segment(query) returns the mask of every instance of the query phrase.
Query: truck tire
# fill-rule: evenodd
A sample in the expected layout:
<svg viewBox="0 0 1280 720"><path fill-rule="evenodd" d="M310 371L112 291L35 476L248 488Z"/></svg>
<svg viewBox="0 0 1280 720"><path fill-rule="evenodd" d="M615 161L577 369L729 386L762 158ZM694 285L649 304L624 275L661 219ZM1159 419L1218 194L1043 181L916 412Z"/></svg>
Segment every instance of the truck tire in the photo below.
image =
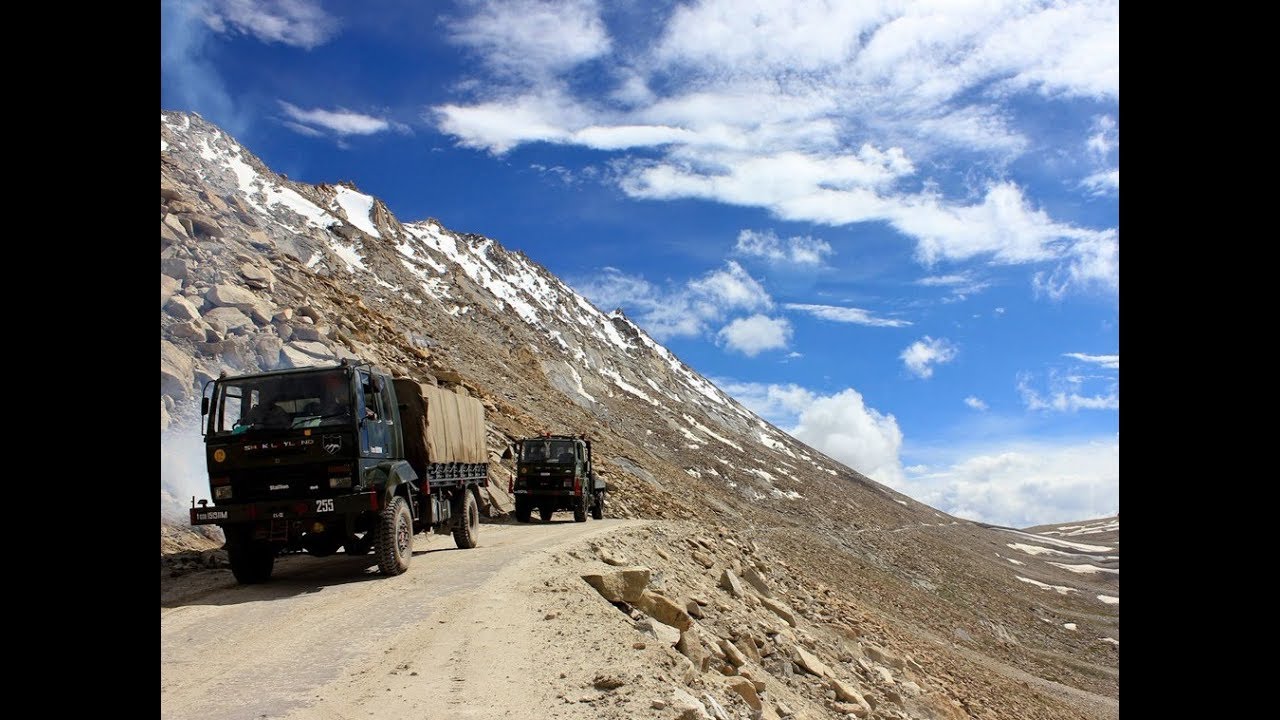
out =
<svg viewBox="0 0 1280 720"><path fill-rule="evenodd" d="M603 519L604 515L604 511L605 495L604 491L596 491L594 494L595 501L592 508L592 518L598 520Z"/></svg>
<svg viewBox="0 0 1280 720"><path fill-rule="evenodd" d="M385 575L392 576L404 573L408 568L412 555L412 543L413 537L412 516L407 503L403 497L398 495L380 512L376 553L379 569Z"/></svg>
<svg viewBox="0 0 1280 720"><path fill-rule="evenodd" d="M585 491L575 499L573 511L575 522L586 522L587 518L587 505L588 493Z"/></svg>
<svg viewBox="0 0 1280 720"><path fill-rule="evenodd" d="M555 512L555 508L551 506L539 507L540 516L543 522L550 522Z"/></svg>
<svg viewBox="0 0 1280 720"><path fill-rule="evenodd" d="M267 542L254 540L252 536L252 528L226 528L226 548L232 572L238 583L244 585L266 582L272 574L275 554L274 548Z"/></svg>
<svg viewBox="0 0 1280 720"><path fill-rule="evenodd" d="M517 522L528 523L531 519L531 505L526 499L518 496L515 501L515 514Z"/></svg>
<svg viewBox="0 0 1280 720"><path fill-rule="evenodd" d="M475 548L478 543L479 517L479 510L474 493L467 487L464 491L460 509L456 516L453 537L458 548L463 549Z"/></svg>

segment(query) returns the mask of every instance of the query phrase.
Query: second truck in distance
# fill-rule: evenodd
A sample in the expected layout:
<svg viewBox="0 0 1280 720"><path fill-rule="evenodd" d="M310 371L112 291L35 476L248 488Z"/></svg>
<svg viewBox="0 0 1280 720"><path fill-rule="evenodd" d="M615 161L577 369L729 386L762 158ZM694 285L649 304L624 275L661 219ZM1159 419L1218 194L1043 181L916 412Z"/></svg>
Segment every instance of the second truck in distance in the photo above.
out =
<svg viewBox="0 0 1280 720"><path fill-rule="evenodd" d="M516 518L520 522L529 522L533 508L537 508L542 521L549 521L557 510L572 510L575 522L585 522L589 513L595 519L603 519L605 503L606 483L593 470L591 441L582 436L544 434L540 436L522 440L517 443L517 473L512 484Z"/></svg>

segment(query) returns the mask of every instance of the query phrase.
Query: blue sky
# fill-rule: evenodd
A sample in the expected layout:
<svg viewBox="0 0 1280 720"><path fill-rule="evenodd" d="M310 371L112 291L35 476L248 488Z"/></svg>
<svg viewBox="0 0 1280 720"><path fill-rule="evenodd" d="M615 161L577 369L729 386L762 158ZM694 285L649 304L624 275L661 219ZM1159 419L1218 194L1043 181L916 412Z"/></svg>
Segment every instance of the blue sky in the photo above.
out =
<svg viewBox="0 0 1280 720"><path fill-rule="evenodd" d="M481 233L529 255L608 311L618 306L687 363L780 427L881 482L962 517L1014 525L1075 520L1119 511L1118 165L1118 2L830 2L797 0L421 2L386 0L354 4L308 0L162 1L161 108L196 111L229 131L275 170L307 182L349 181L382 199L405 222L433 216L455 231Z"/></svg>

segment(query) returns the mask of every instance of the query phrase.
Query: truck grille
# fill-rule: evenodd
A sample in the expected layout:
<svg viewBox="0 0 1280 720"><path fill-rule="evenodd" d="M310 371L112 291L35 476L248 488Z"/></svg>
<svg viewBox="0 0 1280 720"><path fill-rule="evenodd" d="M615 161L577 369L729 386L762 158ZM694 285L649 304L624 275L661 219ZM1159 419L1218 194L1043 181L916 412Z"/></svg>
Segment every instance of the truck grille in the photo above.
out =
<svg viewBox="0 0 1280 720"><path fill-rule="evenodd" d="M275 499L291 499L330 496L332 493L329 488L327 465L320 464L281 468L269 468L242 471L231 475L234 501L251 501Z"/></svg>

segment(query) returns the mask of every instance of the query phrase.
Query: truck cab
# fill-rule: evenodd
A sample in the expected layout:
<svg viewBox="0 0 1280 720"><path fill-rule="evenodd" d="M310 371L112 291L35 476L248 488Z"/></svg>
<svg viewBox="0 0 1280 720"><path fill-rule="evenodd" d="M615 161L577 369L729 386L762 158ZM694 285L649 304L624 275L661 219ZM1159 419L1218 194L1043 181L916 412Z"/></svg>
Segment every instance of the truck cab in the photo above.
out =
<svg viewBox="0 0 1280 720"><path fill-rule="evenodd" d="M516 444L517 472L512 483L511 491L515 499L515 514L518 522L529 522L533 508L537 508L543 522L549 521L557 510L572 510L575 522L585 522L589 513L594 519L602 519L604 513L606 484L593 469L592 448L591 441L584 436L545 434L541 436L523 439Z"/></svg>

